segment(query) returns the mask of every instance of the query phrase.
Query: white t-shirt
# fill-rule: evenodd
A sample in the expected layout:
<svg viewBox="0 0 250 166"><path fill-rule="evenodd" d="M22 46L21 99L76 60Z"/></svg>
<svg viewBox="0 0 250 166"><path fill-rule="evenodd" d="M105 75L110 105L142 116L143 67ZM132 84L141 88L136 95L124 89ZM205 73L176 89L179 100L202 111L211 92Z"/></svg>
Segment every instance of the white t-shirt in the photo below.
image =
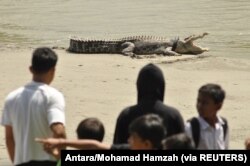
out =
<svg viewBox="0 0 250 166"><path fill-rule="evenodd" d="M35 142L34 138L43 138L52 137L52 132L50 128L50 125L57 122L61 123L65 126L65 105L64 96L60 92L44 83L32 82L25 86L18 89L10 93L6 98L4 107L2 117L1 125L6 126L12 126L14 136L15 146L15 150L14 163L15 165L31 161L32 160L50 160L54 161L55 160L52 156L48 154L43 150L43 146L39 143Z"/></svg>
<svg viewBox="0 0 250 166"><path fill-rule="evenodd" d="M224 134L223 127L224 121L218 116L217 115L218 121L215 125L215 128L211 127L203 118L199 116L198 119L198 120L200 124L200 134L199 143L197 149L206 150L221 150L228 149L229 147L229 129L227 129L226 136L224 140ZM193 139L192 134L192 128L190 122L188 122L185 127L186 134L191 138Z"/></svg>

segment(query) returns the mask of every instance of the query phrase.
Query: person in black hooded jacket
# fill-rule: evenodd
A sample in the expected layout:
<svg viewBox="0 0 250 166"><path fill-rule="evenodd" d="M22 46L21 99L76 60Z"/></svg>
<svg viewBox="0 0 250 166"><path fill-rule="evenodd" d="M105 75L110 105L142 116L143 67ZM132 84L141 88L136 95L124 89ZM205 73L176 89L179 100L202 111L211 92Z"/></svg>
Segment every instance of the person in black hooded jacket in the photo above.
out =
<svg viewBox="0 0 250 166"><path fill-rule="evenodd" d="M136 105L128 107L123 110L118 117L115 130L113 142L115 144L127 143L129 135L129 126L132 121L138 117L147 114L151 113L158 114L163 120L164 125L167 130L167 134L166 137L176 134L184 132L184 122L182 117L178 110L172 107L163 104L165 87L165 82L163 74L160 68L153 64L148 64L141 69L137 80L137 87L138 97L137 95L138 100Z"/></svg>

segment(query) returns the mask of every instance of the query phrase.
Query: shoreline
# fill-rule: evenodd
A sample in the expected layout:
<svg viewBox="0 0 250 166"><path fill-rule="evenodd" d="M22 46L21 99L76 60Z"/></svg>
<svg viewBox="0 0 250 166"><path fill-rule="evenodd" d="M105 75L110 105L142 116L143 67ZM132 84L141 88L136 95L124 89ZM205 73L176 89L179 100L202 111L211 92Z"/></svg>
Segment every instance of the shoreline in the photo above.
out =
<svg viewBox="0 0 250 166"><path fill-rule="evenodd" d="M219 114L227 118L229 124L230 144L230 149L244 149L244 141L248 136L248 132L250 124L247 118L250 113L247 111L250 106L250 88L248 84L250 79L249 73L250 69L250 60L203 55L197 58L197 56L187 55L175 57L162 57L137 59L115 54L72 54L60 49L55 49L59 57L56 74L52 86L58 89L64 94L66 103L66 130L68 138L72 139L76 137L75 131L76 127L81 120L87 117L97 117L104 123L106 131L104 142L108 143L112 143L114 129L117 117L121 110L126 107L135 104L137 100L136 81L139 70L145 65L149 63L154 63L160 67L164 73L166 84L164 103L179 109L185 121L193 116L197 116L195 105L198 88L206 83L219 83L226 92L226 96L224 104ZM33 49L2 49L1 47L0 59L1 57L0 65L2 73L0 88L1 93L0 98L1 102L0 107L3 108L4 100L7 94L13 90L29 82L31 78L28 68L30 64L30 60ZM5 146L4 134L0 135L1 142L0 147L1 154L0 162L9 163L8 155ZM0 132L4 133L3 127L0 127Z"/></svg>

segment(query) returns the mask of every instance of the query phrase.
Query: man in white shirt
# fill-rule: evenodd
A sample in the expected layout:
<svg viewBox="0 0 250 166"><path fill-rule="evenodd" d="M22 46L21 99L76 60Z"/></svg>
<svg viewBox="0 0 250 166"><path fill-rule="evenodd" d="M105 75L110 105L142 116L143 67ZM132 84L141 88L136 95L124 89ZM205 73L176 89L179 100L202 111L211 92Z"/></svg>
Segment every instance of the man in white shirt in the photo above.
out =
<svg viewBox="0 0 250 166"><path fill-rule="evenodd" d="M42 146L34 141L35 137L47 138L45 137L66 138L65 129L65 105L64 96L57 90L49 86L53 79L55 74L55 69L58 58L55 52L49 48L44 47L42 48L38 48L33 52L32 59L32 65L30 66L30 70L33 76L32 82L10 93L5 100L1 123L5 128L6 145L10 158L14 165L22 166L37 165L44 165L48 166L52 165L56 165L55 159L44 151Z"/></svg>

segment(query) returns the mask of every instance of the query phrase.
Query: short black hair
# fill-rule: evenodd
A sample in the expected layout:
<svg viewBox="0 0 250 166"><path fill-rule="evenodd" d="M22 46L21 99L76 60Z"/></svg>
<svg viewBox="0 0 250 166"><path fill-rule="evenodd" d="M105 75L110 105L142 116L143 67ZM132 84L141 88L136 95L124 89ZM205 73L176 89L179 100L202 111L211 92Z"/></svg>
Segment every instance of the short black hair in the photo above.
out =
<svg viewBox="0 0 250 166"><path fill-rule="evenodd" d="M162 141L162 145L164 150L194 150L195 148L193 140L184 133L180 133L180 134L173 135L167 138Z"/></svg>
<svg viewBox="0 0 250 166"><path fill-rule="evenodd" d="M102 122L99 119L95 118L86 118L86 119L80 122L78 126L76 131L77 133L78 139L93 139L97 140L101 142L103 140L105 132L104 126Z"/></svg>
<svg viewBox="0 0 250 166"><path fill-rule="evenodd" d="M152 144L155 147L153 148L161 149L161 142L163 138L164 138L166 134L166 130L163 124L162 118L155 114L146 114L148 115L141 116L136 119L130 124L129 128L129 132L130 134L134 133L138 134L138 136L145 140L149 140Z"/></svg>
<svg viewBox="0 0 250 166"><path fill-rule="evenodd" d="M51 49L47 47L42 47L35 49L32 56L32 66L31 66L34 71L34 72L39 73L39 74L48 72L51 68L55 67L56 63L57 63L58 57L56 53Z"/></svg>
<svg viewBox="0 0 250 166"><path fill-rule="evenodd" d="M216 84L214 84L208 83L210 84L206 84L201 87L200 86L199 93L200 94L209 95L214 101L216 104L221 103L223 102L226 94L224 90L222 89L220 85Z"/></svg>

